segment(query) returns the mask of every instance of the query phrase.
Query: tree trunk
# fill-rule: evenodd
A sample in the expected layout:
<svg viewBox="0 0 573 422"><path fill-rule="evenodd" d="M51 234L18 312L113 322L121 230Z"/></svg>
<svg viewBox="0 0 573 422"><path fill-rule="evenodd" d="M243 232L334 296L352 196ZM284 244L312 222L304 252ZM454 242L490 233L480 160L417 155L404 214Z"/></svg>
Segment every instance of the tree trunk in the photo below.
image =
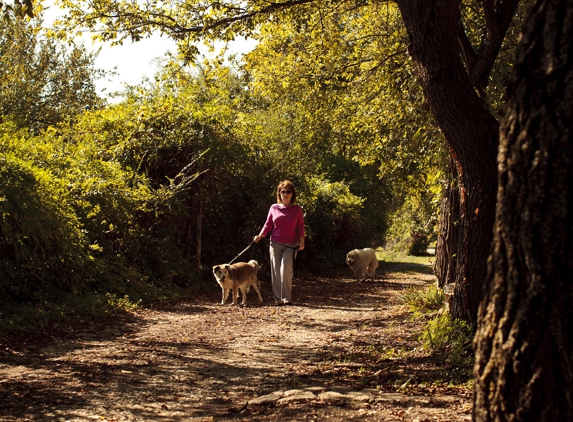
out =
<svg viewBox="0 0 573 422"><path fill-rule="evenodd" d="M474 397L474 421L573 421L573 258L573 136L571 125L573 118L573 0L542 0L534 2L521 39L501 132L500 169L493 249L487 278L489 289L479 311L479 324L475 342L476 350Z"/></svg>
<svg viewBox="0 0 573 422"><path fill-rule="evenodd" d="M196 268L202 268L202 262L201 258L202 254L202 228L203 223L202 223L204 207L204 203L202 195L202 190L200 186L199 191L198 205L197 220L196 247Z"/></svg>
<svg viewBox="0 0 573 422"><path fill-rule="evenodd" d="M409 52L412 58L417 76L438 123L449 145L452 159L457 169L460 200L460 248L457 252L457 263L453 277L456 287L452 310L453 316L471 321L476 321L478 307L483 295L482 288L486 273L486 263L490 248L495 210L495 198L497 174L496 161L499 131L498 122L488 110L486 102L476 93L477 89L471 82L460 52L459 29L460 15L458 2L430 0L421 4L418 0L397 0L409 37Z"/></svg>
<svg viewBox="0 0 573 422"><path fill-rule="evenodd" d="M459 191L455 179L446 188L443 195L440 207L440 212L439 229L436 248L436 258L434 264L434 273L438 280L438 286L443 288L447 284L452 284L456 282L454 277L457 267L457 252L460 248L459 241L461 239L460 232ZM451 161L451 171L455 175L455 167Z"/></svg>

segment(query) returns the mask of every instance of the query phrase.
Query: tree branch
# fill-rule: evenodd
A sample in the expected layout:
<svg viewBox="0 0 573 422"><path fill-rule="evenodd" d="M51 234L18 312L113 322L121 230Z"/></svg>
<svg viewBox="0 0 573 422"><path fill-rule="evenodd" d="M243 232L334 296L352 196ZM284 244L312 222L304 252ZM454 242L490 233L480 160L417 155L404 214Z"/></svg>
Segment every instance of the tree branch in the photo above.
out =
<svg viewBox="0 0 573 422"><path fill-rule="evenodd" d="M515 15L520 0L485 0L483 4L486 23L486 35L476 59L475 65L470 74L470 78L475 86L484 90L488 83L488 78L504 39L510 24Z"/></svg>

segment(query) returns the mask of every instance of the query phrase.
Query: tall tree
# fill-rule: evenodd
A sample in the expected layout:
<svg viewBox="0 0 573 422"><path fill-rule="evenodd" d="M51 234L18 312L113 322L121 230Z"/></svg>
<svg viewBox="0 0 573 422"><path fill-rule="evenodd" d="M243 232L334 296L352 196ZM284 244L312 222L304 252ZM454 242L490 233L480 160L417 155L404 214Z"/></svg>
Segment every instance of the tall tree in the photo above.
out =
<svg viewBox="0 0 573 422"><path fill-rule="evenodd" d="M475 342L476 348L474 421L573 421L573 312L571 305L573 298L573 136L571 128L573 117L573 0L539 0L534 3L524 28L501 129L500 168L495 226L494 246L489 270L487 299L481 304L479 327Z"/></svg>
<svg viewBox="0 0 573 422"><path fill-rule="evenodd" d="M12 20L4 23L0 29L0 122L9 119L19 127L25 127L37 131L65 120L72 119L87 108L98 108L104 103L96 92L95 81L105 73L96 69L94 63L97 54L87 52L83 46L66 46L55 39L46 37L43 33L41 21Z"/></svg>
<svg viewBox="0 0 573 422"><path fill-rule="evenodd" d="M499 124L489 109L485 95L490 73L520 0L501 0L492 2L472 3L470 8L484 18L480 36L471 38L463 24L468 22L462 11L464 4L459 0L431 0L422 3L416 0L396 0L409 36L409 53L428 102L449 145L451 157L456 166L460 196L460 239L457 243L457 264L453 280L457 286L453 310L456 315L469 319L475 319L479 302L483 296L482 286L486 271L486 261L492 238L492 230L495 212L496 165ZM270 3L258 0L239 3L232 1L207 4L193 0L138 3L115 0L100 2L89 2L85 0L60 0L70 11L65 20L68 29L86 28L95 31L104 40L121 40L126 37L136 40L154 31L161 31L181 41L182 53L193 52L193 40L206 36L228 40L240 35L251 35L265 20L290 19L304 23L308 6L326 14L360 13L361 9L369 7L369 3L358 0L335 2L316 0L299 0ZM310 27L300 25L300 30L321 31L320 24Z"/></svg>
<svg viewBox="0 0 573 422"><path fill-rule="evenodd" d="M492 229L495 211L496 161L499 128L497 119L491 113L483 94L487 85L489 75L517 6L518 0L481 3L486 21L483 42L476 51L471 46L470 39L464 30L459 1L432 1L422 4L414 0L399 0L398 4L410 37L409 52L413 60L417 75L450 148L450 153L458 178L460 212L459 237L456 250L456 268L452 280L457 285L453 305L454 316L475 320L479 303L482 297L482 283L486 273L486 262L492 238Z"/></svg>

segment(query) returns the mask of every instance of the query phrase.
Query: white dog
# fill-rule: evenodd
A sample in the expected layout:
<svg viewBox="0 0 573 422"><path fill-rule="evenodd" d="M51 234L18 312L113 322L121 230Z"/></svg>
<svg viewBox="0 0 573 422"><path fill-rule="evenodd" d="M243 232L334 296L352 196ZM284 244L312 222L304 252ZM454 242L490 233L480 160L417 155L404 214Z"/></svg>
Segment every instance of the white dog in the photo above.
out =
<svg viewBox="0 0 573 422"><path fill-rule="evenodd" d="M231 265L227 264L217 265L213 267L213 273L222 290L222 300L221 304L225 303L230 291L233 291L233 305L237 305L238 292L240 289L242 296L242 304L246 305L246 295L252 285L258 295L259 302L263 301L260 291L260 282L257 276L259 265L256 260L252 260L247 263L243 262L239 262Z"/></svg>
<svg viewBox="0 0 573 422"><path fill-rule="evenodd" d="M355 249L349 252L346 257L346 262L353 271L357 281L366 280L370 275L373 282L374 280L376 268L378 267L378 262L375 251L370 248L364 248L363 250Z"/></svg>

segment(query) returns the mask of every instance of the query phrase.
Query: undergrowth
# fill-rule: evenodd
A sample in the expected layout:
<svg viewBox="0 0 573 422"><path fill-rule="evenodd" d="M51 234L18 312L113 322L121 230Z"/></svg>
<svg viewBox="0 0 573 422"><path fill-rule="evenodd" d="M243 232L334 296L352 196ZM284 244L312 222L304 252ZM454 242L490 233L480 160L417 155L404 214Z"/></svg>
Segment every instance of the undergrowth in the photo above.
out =
<svg viewBox="0 0 573 422"><path fill-rule="evenodd" d="M416 316L423 315L440 310L445 306L445 297L443 291L434 284L423 289L415 286L411 286L402 293L401 296L402 301L406 304L411 312Z"/></svg>
<svg viewBox="0 0 573 422"><path fill-rule="evenodd" d="M184 290L175 286L162 286L161 289L151 283L127 290L122 294L112 293L106 291L86 293L81 295L69 294L56 298L36 300L31 302L5 302L0 310L0 338L15 332L28 332L40 330L45 327L72 322L79 322L108 317L119 313L132 312L153 302L165 300L176 300L185 294Z"/></svg>
<svg viewBox="0 0 573 422"><path fill-rule="evenodd" d="M401 296L403 303L407 305L415 318L428 318L420 338L424 350L431 352L432 356L442 364L446 364L458 371L466 372L470 375L473 359L472 343L473 335L473 328L465 321L454 318L448 312L443 291L434 284L425 288L413 287L406 290Z"/></svg>

